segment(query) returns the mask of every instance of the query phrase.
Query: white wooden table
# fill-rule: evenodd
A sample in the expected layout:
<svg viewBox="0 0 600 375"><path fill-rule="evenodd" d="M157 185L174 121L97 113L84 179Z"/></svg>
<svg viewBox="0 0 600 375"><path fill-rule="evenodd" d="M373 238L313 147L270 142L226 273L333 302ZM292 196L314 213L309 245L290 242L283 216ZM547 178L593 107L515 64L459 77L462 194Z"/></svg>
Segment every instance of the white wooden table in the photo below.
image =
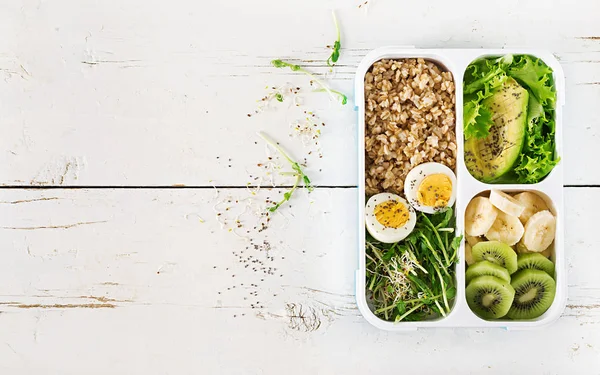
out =
<svg viewBox="0 0 600 375"><path fill-rule="evenodd" d="M0 0L0 185L0 374L297 374L446 373L469 374L600 374L600 244L597 225L600 208L600 169L597 165L600 130L600 30L598 1L507 1L495 5L467 0L418 2L379 0L358 8L362 1L304 1ZM285 103L250 118L267 86L291 84L308 90L307 78L269 66L273 57L297 61L317 73L326 74L327 45L335 39L329 11L335 7L342 29L342 57L328 83L351 95L354 69L368 50L390 44L426 47L534 47L553 51L563 64L567 81L565 152L566 249L569 266L569 301L561 319L543 330L514 332L492 329L423 330L399 335L376 330L361 317L354 303L356 166L354 105L321 104L317 111L325 125L321 140L323 158L308 154L298 139L288 137L291 110ZM263 232L254 231L250 209L241 218L252 235L252 244L229 229L242 206L217 203L227 199L281 197L283 189L261 189L254 197L245 186L261 173L257 164L266 159L264 145L254 133L263 129L300 159L307 157L308 173L319 187L310 195L301 190Z"/></svg>

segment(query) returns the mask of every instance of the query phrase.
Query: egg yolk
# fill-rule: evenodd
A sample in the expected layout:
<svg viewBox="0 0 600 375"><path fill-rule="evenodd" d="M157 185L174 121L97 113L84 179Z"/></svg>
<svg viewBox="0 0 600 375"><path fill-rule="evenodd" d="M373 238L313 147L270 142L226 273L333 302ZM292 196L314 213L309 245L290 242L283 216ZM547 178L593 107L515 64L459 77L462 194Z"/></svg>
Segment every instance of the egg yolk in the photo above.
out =
<svg viewBox="0 0 600 375"><path fill-rule="evenodd" d="M379 204L375 206L374 210L374 214L378 222L384 226L394 228L398 228L404 225L408 222L409 218L409 212L406 206L402 203L394 200L390 200Z"/></svg>
<svg viewBox="0 0 600 375"><path fill-rule="evenodd" d="M419 186L417 195L418 201L421 205L431 207L445 207L450 199L452 192L452 182L448 176L440 173L441 174L433 174L425 177Z"/></svg>

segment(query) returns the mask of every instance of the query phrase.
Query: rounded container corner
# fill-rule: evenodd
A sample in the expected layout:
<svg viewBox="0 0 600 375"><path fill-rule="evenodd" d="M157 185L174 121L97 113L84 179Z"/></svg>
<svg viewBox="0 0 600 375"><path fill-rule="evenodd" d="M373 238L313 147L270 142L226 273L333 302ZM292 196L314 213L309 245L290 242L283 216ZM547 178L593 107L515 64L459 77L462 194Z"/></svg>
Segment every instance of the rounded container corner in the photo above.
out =
<svg viewBox="0 0 600 375"><path fill-rule="evenodd" d="M400 331L407 332L416 331L418 327L412 326L403 326L392 322L388 322L383 320L379 318L372 312L367 303L366 299L365 290L364 291L365 286L359 282L360 273L358 270L356 273L357 280L356 287L356 293L355 297L358 308L359 311L366 321L370 323L374 327L378 329L389 331Z"/></svg>

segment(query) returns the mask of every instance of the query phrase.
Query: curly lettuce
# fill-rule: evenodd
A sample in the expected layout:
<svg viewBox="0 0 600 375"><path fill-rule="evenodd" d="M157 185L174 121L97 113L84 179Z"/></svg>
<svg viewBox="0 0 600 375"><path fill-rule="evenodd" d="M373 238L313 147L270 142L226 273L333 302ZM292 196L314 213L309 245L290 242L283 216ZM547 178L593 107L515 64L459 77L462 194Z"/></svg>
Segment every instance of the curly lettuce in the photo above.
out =
<svg viewBox="0 0 600 375"><path fill-rule="evenodd" d="M547 176L559 161L555 151L555 120L556 92L551 68L539 59L528 55L506 55L499 57L478 59L470 64L466 70L464 80L464 138L486 138L492 125L493 111L484 104L484 99L492 96L494 92L502 87L508 78L513 78L529 92L526 137L522 152L509 176L515 180L502 182L537 183Z"/></svg>
<svg viewBox="0 0 600 375"><path fill-rule="evenodd" d="M547 106L554 110L556 98L556 94L553 81L552 70L539 59L534 59L529 56L522 56L515 64L508 69L508 75L512 77L523 86L528 89L529 93L534 95L543 106Z"/></svg>
<svg viewBox="0 0 600 375"><path fill-rule="evenodd" d="M489 130L493 123L491 111L476 101L468 101L464 106L463 117L464 115L464 134L467 139L471 137L482 138L489 136Z"/></svg>

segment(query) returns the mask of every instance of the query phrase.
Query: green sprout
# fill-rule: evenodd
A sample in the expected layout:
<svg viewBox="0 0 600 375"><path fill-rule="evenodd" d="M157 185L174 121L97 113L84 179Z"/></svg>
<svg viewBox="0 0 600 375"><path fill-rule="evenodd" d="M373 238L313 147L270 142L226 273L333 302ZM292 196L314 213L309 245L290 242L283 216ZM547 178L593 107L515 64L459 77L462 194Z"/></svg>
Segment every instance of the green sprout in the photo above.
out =
<svg viewBox="0 0 600 375"><path fill-rule="evenodd" d="M331 67L338 61L340 54L341 43L340 40L340 31L338 23L337 18L334 11L332 11L332 15L337 34L337 39L334 43L333 48L333 50L330 56L327 60L327 64Z"/></svg>
<svg viewBox="0 0 600 375"><path fill-rule="evenodd" d="M284 68L288 67L293 71L303 73L310 77L313 81L317 83L323 89L315 90L317 92L326 92L330 95L333 100L340 100L342 105L347 104L347 97L343 94L338 91L330 89L326 84L321 81L312 73L306 70L299 65L289 63L279 59L270 61L272 65L277 68Z"/></svg>
<svg viewBox="0 0 600 375"><path fill-rule="evenodd" d="M290 200L293 194L297 189L300 183L302 182L309 192L312 192L314 189L308 176L304 174L300 164L295 161L280 147L278 143L269 138L266 134L259 132L258 135L266 142L277 150L290 164L294 172L284 172L280 174L284 175L288 175L295 176L296 178L295 182L291 189L285 193L283 199L267 210L270 212L274 212L282 205L286 202Z"/></svg>
<svg viewBox="0 0 600 375"><path fill-rule="evenodd" d="M275 99L280 102L283 102L284 98L282 94L278 92L278 93L275 94Z"/></svg>

